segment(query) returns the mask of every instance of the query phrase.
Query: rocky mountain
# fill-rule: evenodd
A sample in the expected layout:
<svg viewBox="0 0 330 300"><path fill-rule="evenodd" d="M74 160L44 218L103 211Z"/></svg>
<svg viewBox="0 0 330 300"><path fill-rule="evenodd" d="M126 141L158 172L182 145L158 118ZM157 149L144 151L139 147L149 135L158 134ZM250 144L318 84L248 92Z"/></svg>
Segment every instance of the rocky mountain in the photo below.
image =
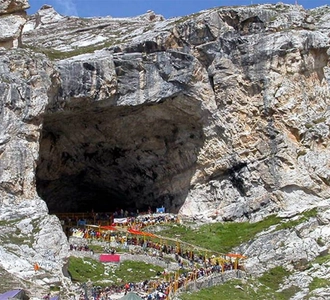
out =
<svg viewBox="0 0 330 300"><path fill-rule="evenodd" d="M119 208L144 210L161 206L184 217L205 222L247 221L254 222L273 214L293 221L312 209L316 209L316 214L295 226L278 231L269 230L240 248L249 257L247 265L251 273L258 274L275 265L293 266L302 260L311 261L329 248L330 153L329 148L330 56L330 6L325 6L308 11L297 5L253 5L245 7L221 7L199 12L193 15L167 20L151 11L134 18L82 18L62 16L49 6L44 6L34 15L26 16L27 0L3 0L0 4L0 94L1 104L0 149L0 222L1 228L0 267L30 284L34 275L33 264L42 260L46 274L36 282L40 285L59 282L70 285L62 272L68 255L66 239L57 218L47 213L79 211L112 211ZM304 284L295 299L307 296L306 283L312 280L313 274L306 271ZM327 290L313 291L322 298ZM327 279L327 268L319 274Z"/></svg>

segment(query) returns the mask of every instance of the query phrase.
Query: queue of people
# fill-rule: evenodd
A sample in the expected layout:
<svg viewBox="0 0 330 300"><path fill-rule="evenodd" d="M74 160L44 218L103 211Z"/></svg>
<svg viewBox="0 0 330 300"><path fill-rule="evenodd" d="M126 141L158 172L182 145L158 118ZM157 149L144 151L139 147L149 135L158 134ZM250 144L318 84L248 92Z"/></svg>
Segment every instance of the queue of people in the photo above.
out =
<svg viewBox="0 0 330 300"><path fill-rule="evenodd" d="M142 299L151 300L168 300L179 290L186 287L188 283L203 279L211 278L212 275L221 273L221 266L213 266L211 267L195 267L182 273L177 272L173 274L164 272L163 274L158 274L159 278L156 280L146 280L139 282L129 282L116 285L111 285L106 287L94 286L91 289L92 299L97 300L110 300L113 295L124 294L131 292L137 293ZM79 300L85 300L85 291L82 291Z"/></svg>
<svg viewBox="0 0 330 300"><path fill-rule="evenodd" d="M155 213L149 206L148 211L140 213L138 209L134 211L130 210L119 209L112 212L95 212L92 210L91 212L69 213L56 213L61 222L63 226L81 226L89 224L104 225L120 225L124 223L126 225L131 225L136 221L142 224L149 225L153 222L164 222L170 219L176 218L174 214L169 214L165 213L165 208L160 209L156 209Z"/></svg>
<svg viewBox="0 0 330 300"><path fill-rule="evenodd" d="M93 299L105 300L109 300L114 293L125 293L132 291L139 293L143 299L152 300L156 299L159 300L168 299L179 289L185 286L190 282L202 278L207 278L213 274L222 273L231 270L244 270L241 258L245 257L238 255L212 255L202 254L201 251L191 249L191 245L185 249L180 243L173 241L167 241L166 238L152 238L139 230L151 225L157 225L167 223L175 223L179 222L177 215L164 213L158 214L150 214L131 216L121 219L119 223L114 222L117 218L111 220L111 226L103 228L100 223L87 225L87 219L85 224L77 222L76 226L68 227L67 233L68 237L71 236L79 237L86 241L83 246L70 245L70 251L89 251L88 242L92 240L100 241L112 246L113 252L117 248L127 248L132 255L138 250L139 253L162 259L168 257L175 259L177 266L177 272L171 273L165 270L163 274L159 274L159 280L147 280L142 282L113 285L105 288L97 287L93 287ZM108 218L108 214L100 214L101 217ZM136 232L143 235L135 235Z"/></svg>
<svg viewBox="0 0 330 300"><path fill-rule="evenodd" d="M92 299L105 300L109 300L114 293L123 293L131 291L138 293L143 299L152 300L156 300L171 299L171 296L190 282L202 279L206 280L215 274L221 274L227 271L234 270L244 270L243 265L236 259L226 259L222 257L207 256L190 250L183 251L172 245L166 246L149 240L145 241L142 239L131 238L130 241L131 254L134 253L134 249L141 249L145 255L156 257L161 259L170 258L176 260L177 267L175 272L170 272L165 268L163 273L158 273L158 280L149 280L134 283L114 285L103 288L99 288L93 292L96 296ZM87 247L73 247L73 251L88 251ZM116 253L115 248L112 253Z"/></svg>

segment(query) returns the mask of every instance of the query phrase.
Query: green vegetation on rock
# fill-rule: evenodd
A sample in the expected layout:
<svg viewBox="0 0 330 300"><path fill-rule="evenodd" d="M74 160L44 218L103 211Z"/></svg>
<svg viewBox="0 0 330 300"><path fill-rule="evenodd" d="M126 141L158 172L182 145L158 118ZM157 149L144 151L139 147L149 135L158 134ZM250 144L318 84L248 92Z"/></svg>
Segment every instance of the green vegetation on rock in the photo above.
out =
<svg viewBox="0 0 330 300"><path fill-rule="evenodd" d="M125 261L120 264L119 268L114 270L112 274L109 274L110 279L119 281L128 282L140 282L148 279L152 279L158 277L157 274L161 273L165 270L158 266L138 261Z"/></svg>
<svg viewBox="0 0 330 300"><path fill-rule="evenodd" d="M42 53L46 55L50 60L58 60L70 58L76 56L83 54L92 53L97 50L99 50L110 47L114 45L114 41L110 41L105 43L90 45L91 46L80 47L70 51L61 51L53 49L47 48L35 48L28 46L24 46L27 48L31 48L33 51Z"/></svg>
<svg viewBox="0 0 330 300"><path fill-rule="evenodd" d="M252 239L257 234L273 225L279 224L281 219L275 216L271 216L261 221L253 223L243 222L245 223L237 223L233 222L208 224L203 225L197 229L192 229L191 227L182 225L170 225L164 226L162 231L160 233L161 235L171 237L175 236L179 239L185 242L199 246L218 253L224 253L228 252L237 246Z"/></svg>
<svg viewBox="0 0 330 300"><path fill-rule="evenodd" d="M316 257L314 261L312 261L312 263L316 263L321 264L319 265L325 264L330 262L330 255L329 253L325 255L321 255L317 257Z"/></svg>
<svg viewBox="0 0 330 300"><path fill-rule="evenodd" d="M103 279L104 275L105 267L104 269L104 264L93 259L85 257L85 258L70 257L69 262L69 266L68 270L70 274L73 281L80 282L84 282L88 280L88 279L94 282L98 281Z"/></svg>
<svg viewBox="0 0 330 300"><path fill-rule="evenodd" d="M309 290L312 291L316 289L321 288L330 287L330 281L329 279L323 278L314 277L312 281L309 285Z"/></svg>
<svg viewBox="0 0 330 300"><path fill-rule="evenodd" d="M260 278L250 279L241 281L237 279L225 282L224 284L201 290L195 293L185 293L179 296L181 300L207 300L218 299L235 300L239 299L243 300L264 300L266 299L283 300L289 299L300 290L298 287L294 286L279 292L278 290L280 285L290 273L281 267L275 267L267 272Z"/></svg>
<svg viewBox="0 0 330 300"><path fill-rule="evenodd" d="M108 264L108 266L91 258L84 258L70 257L68 270L73 281L83 283L90 280L95 284L103 286L111 285L111 283L118 284L128 282L140 282L145 280L149 280L153 278L157 278L157 274L162 273L164 268L138 261L124 261L118 266Z"/></svg>
<svg viewBox="0 0 330 300"><path fill-rule="evenodd" d="M315 208L310 210L309 210L302 213L297 219L288 221L280 224L277 229L279 230L284 229L288 229L293 228L298 225L304 222L309 220L310 218L318 216L317 215L317 209Z"/></svg>
<svg viewBox="0 0 330 300"><path fill-rule="evenodd" d="M263 231L267 230L272 226L276 226L273 230L280 230L293 228L302 223L317 215L317 209L312 209L303 213L294 220L288 221L284 221L282 218L272 215L258 222L253 223L245 222L240 223L236 222L218 223L205 224L196 229L193 228L187 225L178 225L176 224L164 225L158 233L163 236L172 237L176 237L178 240L204 248L217 253L226 253L230 251L234 248L254 238L255 236Z"/></svg>
<svg viewBox="0 0 330 300"><path fill-rule="evenodd" d="M259 280L262 284L275 291L276 290L279 288L280 283L282 283L285 277L289 276L290 274L291 273L283 268L284 267L279 266L277 267L275 267L264 273L259 279Z"/></svg>

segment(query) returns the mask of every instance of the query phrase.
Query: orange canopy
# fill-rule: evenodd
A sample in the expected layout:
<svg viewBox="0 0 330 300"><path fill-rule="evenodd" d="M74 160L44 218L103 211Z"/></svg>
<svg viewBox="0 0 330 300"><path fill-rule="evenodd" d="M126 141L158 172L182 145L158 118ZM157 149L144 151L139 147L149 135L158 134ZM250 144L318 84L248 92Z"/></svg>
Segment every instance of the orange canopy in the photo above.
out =
<svg viewBox="0 0 330 300"><path fill-rule="evenodd" d="M154 234L146 232L144 232L132 229L133 228L131 228L127 230L129 233L138 235L142 235L152 237L156 237Z"/></svg>
<svg viewBox="0 0 330 300"><path fill-rule="evenodd" d="M247 257L240 254L231 253L227 253L229 254L226 254L226 256L236 258L246 259Z"/></svg>
<svg viewBox="0 0 330 300"><path fill-rule="evenodd" d="M100 226L100 229L111 230L111 231L115 231L118 229L116 227L112 226Z"/></svg>

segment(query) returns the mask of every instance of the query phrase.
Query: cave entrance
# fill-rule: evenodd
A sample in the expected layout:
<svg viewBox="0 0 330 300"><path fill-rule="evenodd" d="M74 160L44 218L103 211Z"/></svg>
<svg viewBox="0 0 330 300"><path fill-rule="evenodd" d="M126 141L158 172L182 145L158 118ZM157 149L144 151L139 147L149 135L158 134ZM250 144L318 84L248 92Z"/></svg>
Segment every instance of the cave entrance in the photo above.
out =
<svg viewBox="0 0 330 300"><path fill-rule="evenodd" d="M164 206L167 212L177 213L185 199L189 189L191 178L195 171L197 156L204 140L201 112L199 101L192 101L182 96L169 99L160 103L135 106L122 106L102 107L102 103L95 104L77 109L67 108L63 111L47 112L44 117L43 130L40 143L40 153L36 176L36 183L39 196L45 200L51 213L100 211L109 212L121 209L132 211L145 211L149 208Z"/></svg>

